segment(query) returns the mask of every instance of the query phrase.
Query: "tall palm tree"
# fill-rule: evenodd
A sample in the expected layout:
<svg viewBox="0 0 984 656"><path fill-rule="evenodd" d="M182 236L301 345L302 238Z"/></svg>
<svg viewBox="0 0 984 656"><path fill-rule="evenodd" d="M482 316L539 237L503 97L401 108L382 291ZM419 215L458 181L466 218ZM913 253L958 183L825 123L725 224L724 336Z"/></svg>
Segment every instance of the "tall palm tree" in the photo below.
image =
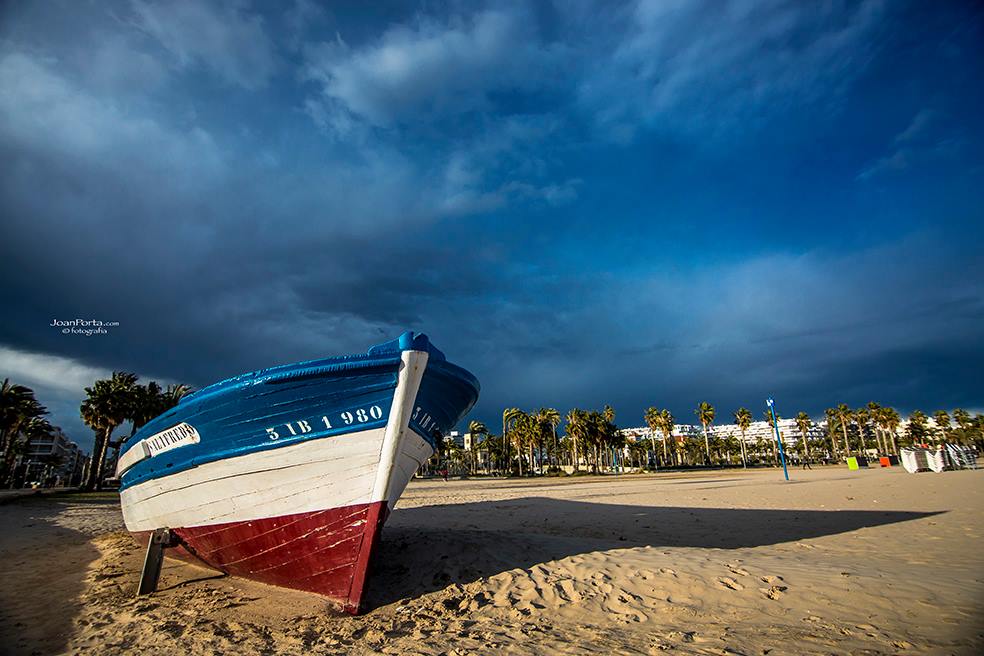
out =
<svg viewBox="0 0 984 656"><path fill-rule="evenodd" d="M663 433L664 458L666 457L667 441L673 441L673 432L675 424L675 418L669 409L662 409L659 414L659 425ZM674 451L676 452L678 463L682 460L679 450L675 445Z"/></svg>
<svg viewBox="0 0 984 656"><path fill-rule="evenodd" d="M802 436L804 452L808 462L810 459L810 455L808 441L808 432L812 424L812 421L808 414L804 412L799 412L795 419L796 424L800 431Z"/></svg>
<svg viewBox="0 0 984 656"><path fill-rule="evenodd" d="M888 407L883 407L880 413L882 425L888 434L891 441L892 451L895 455L898 455L898 448L896 440L897 432L901 419L898 413L894 408Z"/></svg>
<svg viewBox="0 0 984 656"><path fill-rule="evenodd" d="M703 428L707 463L709 466L711 462L710 447L709 443L708 426L714 423L715 415L715 410L713 406L706 402L701 402L695 412Z"/></svg>
<svg viewBox="0 0 984 656"><path fill-rule="evenodd" d="M855 422L858 426L862 452L866 456L867 450L865 439L865 430L870 419L870 413L865 406L854 411L853 415Z"/></svg>
<svg viewBox="0 0 984 656"><path fill-rule="evenodd" d="M979 450L984 444L984 415L976 412L974 418L972 421L972 427L976 432L976 436L975 441L978 445Z"/></svg>
<svg viewBox="0 0 984 656"><path fill-rule="evenodd" d="M548 428L553 440L553 449L556 458L557 442L556 428L560 424L561 418L559 411L553 408L540 408L535 415L538 425L544 433ZM541 473L542 471L542 461L541 463Z"/></svg>
<svg viewBox="0 0 984 656"><path fill-rule="evenodd" d="M85 388L87 397L79 407L83 421L95 431L96 435L92 460L84 486L85 490L101 489L106 452L113 432L119 426L127 419L133 404L132 397L136 385L137 375L126 372L113 372L111 379L97 380L92 387Z"/></svg>
<svg viewBox="0 0 984 656"><path fill-rule="evenodd" d="M654 407L648 407L644 414L644 420L650 430L650 434L653 451L654 460L657 454L657 450L655 440L655 434L661 430L661 421L660 412ZM664 458L665 460L666 449L666 445L664 440Z"/></svg>
<svg viewBox="0 0 984 656"><path fill-rule="evenodd" d="M504 442L506 457L506 465L508 473L507 475L511 474L511 462L508 426L518 415L516 414L521 412L518 408L507 408L503 411L502 420L502 435Z"/></svg>
<svg viewBox="0 0 984 656"><path fill-rule="evenodd" d="M33 390L25 386L13 383L8 379L4 379L0 386L0 452L2 456L0 463L0 481L6 484L13 481L14 469L13 465L17 452L23 447L24 430L26 426L48 414L47 409L36 400Z"/></svg>
<svg viewBox="0 0 984 656"><path fill-rule="evenodd" d="M578 449L578 437L582 438L582 443L585 436L586 420L586 412L577 408L573 408L567 414L565 419L567 423L566 428L567 433L572 442L572 457L573 471L576 472L579 470L578 462L579 458Z"/></svg>
<svg viewBox="0 0 984 656"><path fill-rule="evenodd" d="M872 401L867 404L868 410L877 443L879 453L889 453L886 445L882 431L881 419L882 409L879 403Z"/></svg>
<svg viewBox="0 0 984 656"><path fill-rule="evenodd" d="M517 424L522 418L528 415L518 408L509 408L503 413L504 436L511 435L514 441L517 454L518 472L519 476L523 476L523 464L522 431L517 430ZM511 472L511 463L508 464Z"/></svg>
<svg viewBox="0 0 984 656"><path fill-rule="evenodd" d="M595 413L594 420L597 433L597 439L599 455L604 454L607 468L618 471L621 467L622 455L626 439L620 433L615 422L615 413L610 405L606 405L601 413Z"/></svg>
<svg viewBox="0 0 984 656"><path fill-rule="evenodd" d="M912 443L923 443L929 432L927 421L927 416L921 410L915 410L910 414L908 426L905 433Z"/></svg>
<svg viewBox="0 0 984 656"><path fill-rule="evenodd" d="M477 436L482 435L487 439L488 429L481 421L475 420L469 421L469 432L472 436L472 457L474 469L478 469L478 458L479 444Z"/></svg>
<svg viewBox="0 0 984 656"><path fill-rule="evenodd" d="M949 414L944 410L939 410L933 413L934 421L941 434L942 441L946 442L948 437L947 433L951 426Z"/></svg>
<svg viewBox="0 0 984 656"><path fill-rule="evenodd" d="M0 445L5 455L9 446L8 439L12 439L18 431L21 424L34 414L30 409L41 407L34 397L34 392L28 387L11 382L9 378L5 378L0 385Z"/></svg>
<svg viewBox="0 0 984 656"><path fill-rule="evenodd" d="M964 431L969 430L972 424L972 420L969 413L965 410L961 408L958 408L953 411L953 418L956 422L959 428Z"/></svg>
<svg viewBox="0 0 984 656"><path fill-rule="evenodd" d="M734 413L735 424L738 426L742 436L741 445L743 467L747 467L746 448L745 444L746 438L746 432L752 422L752 414L747 408L741 407Z"/></svg>
<svg viewBox="0 0 984 656"><path fill-rule="evenodd" d="M852 416L851 410L847 404L841 403L835 409L835 413L843 433L844 443L844 448L846 456L850 456L851 452L848 438L847 427L851 420Z"/></svg>
<svg viewBox="0 0 984 656"><path fill-rule="evenodd" d="M776 413L774 421L773 416L773 412L770 410L765 410L763 414L763 418L769 426L773 434L770 436L769 440L773 452L774 462L774 466L780 466L780 459L777 442L774 438L776 432L777 434L775 420L779 420L782 418Z"/></svg>
<svg viewBox="0 0 984 656"><path fill-rule="evenodd" d="M959 443L964 444L970 440L970 430L973 426L973 422L970 415L965 409L958 408L953 411L953 420L955 421L960 432Z"/></svg>
<svg viewBox="0 0 984 656"><path fill-rule="evenodd" d="M833 408L826 408L825 413L827 424L827 431L831 446L831 455L834 461L839 461L839 456L836 439L837 417L836 410Z"/></svg>
<svg viewBox="0 0 984 656"><path fill-rule="evenodd" d="M533 415L525 412L520 411L513 420L513 433L517 443L517 450L520 456L519 471L522 476L523 459L528 458L527 474L532 476L534 465L533 449L539 438L539 427Z"/></svg>

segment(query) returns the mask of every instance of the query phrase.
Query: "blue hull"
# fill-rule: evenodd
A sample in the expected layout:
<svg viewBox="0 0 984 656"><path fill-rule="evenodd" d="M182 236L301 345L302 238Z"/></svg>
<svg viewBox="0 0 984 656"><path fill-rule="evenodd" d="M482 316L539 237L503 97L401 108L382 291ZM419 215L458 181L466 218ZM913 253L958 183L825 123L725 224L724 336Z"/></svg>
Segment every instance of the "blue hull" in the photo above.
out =
<svg viewBox="0 0 984 656"><path fill-rule="evenodd" d="M364 354L309 361L246 373L214 384L184 398L177 406L146 424L121 446L121 490L211 462L385 426L389 419L403 351L427 351L428 360L408 427L436 448L436 440L453 428L476 403L480 384L469 372L446 361L444 354L430 344L426 336L407 332L395 340L371 348ZM152 453L139 459L126 452L138 448Z"/></svg>

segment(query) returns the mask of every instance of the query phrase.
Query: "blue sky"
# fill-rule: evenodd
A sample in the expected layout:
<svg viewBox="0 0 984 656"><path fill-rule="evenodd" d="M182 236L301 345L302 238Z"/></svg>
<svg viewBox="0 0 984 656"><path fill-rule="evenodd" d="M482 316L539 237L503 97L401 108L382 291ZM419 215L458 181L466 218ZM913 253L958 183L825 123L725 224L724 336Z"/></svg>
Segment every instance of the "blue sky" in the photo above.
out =
<svg viewBox="0 0 984 656"><path fill-rule="evenodd" d="M422 331L484 383L475 416L495 426L504 406L615 407L620 425L638 425L645 406L668 407L684 421L704 399L717 406L722 422L741 404L757 410L771 393L784 415L876 400L901 409L980 408L984 264L982 260L984 15L976 3L839 2L437 3L349 3L133 2L6 3L0 11L0 227L0 305L0 374L32 386L74 438L92 442L76 416L82 386L116 368L199 386L239 372L283 362L361 350L407 329ZM61 335L50 322L79 316L121 322L106 336Z"/></svg>

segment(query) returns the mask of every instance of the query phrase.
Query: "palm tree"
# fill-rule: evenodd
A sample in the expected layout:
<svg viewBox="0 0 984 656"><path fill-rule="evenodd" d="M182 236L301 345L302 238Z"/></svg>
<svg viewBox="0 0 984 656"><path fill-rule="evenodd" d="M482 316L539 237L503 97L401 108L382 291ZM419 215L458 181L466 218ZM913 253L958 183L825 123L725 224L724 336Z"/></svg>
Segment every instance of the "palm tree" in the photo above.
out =
<svg viewBox="0 0 984 656"><path fill-rule="evenodd" d="M521 412L518 408L507 408L503 411L502 422L503 429L502 436L505 441L506 453L506 465L508 469L508 474L511 474L511 461L509 439L509 425L514 422ZM522 473L520 462L520 476Z"/></svg>
<svg viewBox="0 0 984 656"><path fill-rule="evenodd" d="M965 409L958 408L953 411L953 419L956 423L959 429L961 434L958 441L963 445L970 437L969 433L973 423L969 413Z"/></svg>
<svg viewBox="0 0 984 656"><path fill-rule="evenodd" d="M881 425L885 428L891 440L892 452L898 456L898 448L896 440L897 431L901 421L899 414L894 408L888 407L882 407L880 415Z"/></svg>
<svg viewBox="0 0 984 656"><path fill-rule="evenodd" d="M615 412L611 405L606 404L597 418L597 424L600 446L607 454L606 460L610 462L609 467L621 471L622 454L625 444L625 439L618 430L615 420Z"/></svg>
<svg viewBox="0 0 984 656"><path fill-rule="evenodd" d="M517 449L520 455L520 472L522 472L522 461L528 457L527 475L533 475L534 463L534 446L541 440L540 429L534 415L524 412L520 412L515 418L513 426L513 431L517 441Z"/></svg>
<svg viewBox="0 0 984 656"><path fill-rule="evenodd" d="M83 421L96 432L92 461L84 487L84 490L101 489L106 452L113 431L127 419L133 404L132 397L136 385L137 375L126 372L113 372L111 379L97 380L92 387L85 388L87 397L79 407Z"/></svg>
<svg viewBox="0 0 984 656"><path fill-rule="evenodd" d="M664 458L666 455L667 442L673 440L673 431L675 424L675 419L669 409L662 409L659 414L659 425L663 433ZM678 464L681 460L681 455L678 448L675 448Z"/></svg>
<svg viewBox="0 0 984 656"><path fill-rule="evenodd" d="M912 443L923 443L929 431L927 423L927 416L919 410L915 410L910 414L908 426L905 433Z"/></svg>
<svg viewBox="0 0 984 656"><path fill-rule="evenodd" d="M964 431L969 430L972 425L972 420L969 413L965 410L960 408L956 408L953 413L953 418L956 422L959 428Z"/></svg>
<svg viewBox="0 0 984 656"><path fill-rule="evenodd" d="M644 414L644 420L650 430L650 434L653 451L653 457L656 458L657 450L655 440L655 434L660 431L662 423L660 413L655 407L648 407ZM664 455L664 461L666 457L666 444L664 439L663 447Z"/></svg>
<svg viewBox="0 0 984 656"><path fill-rule="evenodd" d="M710 446L708 432L708 426L714 423L715 415L715 410L713 406L706 402L701 402L695 412L703 428L707 461L708 466L711 464Z"/></svg>
<svg viewBox="0 0 984 656"><path fill-rule="evenodd" d="M604 432L602 428L603 416L598 411L588 411L585 416L584 443L590 446L592 472L597 474L600 470L600 452L603 442L604 436Z"/></svg>
<svg viewBox="0 0 984 656"><path fill-rule="evenodd" d="M524 476L524 464L527 464L526 475L532 474L533 465L532 460L532 445L535 440L532 423L532 417L524 411L520 411L515 417L512 423L512 429L511 433L515 441L515 446L519 457L518 459L519 475Z"/></svg>
<svg viewBox="0 0 984 656"><path fill-rule="evenodd" d="M769 440L772 448L774 460L774 466L780 466L780 459L778 449L778 445L776 439L773 439L774 434L777 433L775 420L776 421L782 418L776 413L774 421L772 410L765 410L763 414L764 419L769 426L773 433Z"/></svg>
<svg viewBox="0 0 984 656"><path fill-rule="evenodd" d="M827 430L831 445L831 455L834 461L839 461L839 456L836 439L837 416L835 408L826 408L825 413L827 424Z"/></svg>
<svg viewBox="0 0 984 656"><path fill-rule="evenodd" d="M835 409L835 413L843 433L845 452L846 456L850 456L851 454L850 446L848 440L847 427L851 420L852 414L850 409L847 404L841 403Z"/></svg>
<svg viewBox="0 0 984 656"><path fill-rule="evenodd" d="M169 384L162 394L162 402L163 406L160 412L161 414L174 407L186 396L192 392L192 388L184 384Z"/></svg>
<svg viewBox="0 0 984 656"><path fill-rule="evenodd" d="M879 452L883 454L888 452L887 446L884 442L884 437L882 433L882 426L881 421L882 409L879 403L872 401L867 404L867 407L874 431Z"/></svg>
<svg viewBox="0 0 984 656"><path fill-rule="evenodd" d="M479 435L483 435L487 437L488 429L481 421L475 420L469 421L469 432L472 436L472 452L473 468L477 470L478 452L479 443L477 437Z"/></svg>
<svg viewBox="0 0 984 656"><path fill-rule="evenodd" d="M553 408L540 408L535 415L537 423L543 433L548 427L553 439L553 450L556 458L557 441L556 429L560 422L561 418L559 411ZM541 457L541 474L542 472L542 455Z"/></svg>
<svg viewBox="0 0 984 656"><path fill-rule="evenodd" d="M752 414L747 408L741 407L734 413L735 424L738 426L742 436L741 445L743 467L747 467L745 439L747 429L749 428L752 422Z"/></svg>
<svg viewBox="0 0 984 656"><path fill-rule="evenodd" d="M856 410L853 414L855 422L858 426L862 452L862 455L866 456L867 452L865 437L865 429L871 417L869 411L865 406Z"/></svg>
<svg viewBox="0 0 984 656"><path fill-rule="evenodd" d="M163 392L156 381L150 381L147 386L136 384L130 397L131 404L128 410L128 418L131 422L131 431L130 436L134 435L141 427L164 411Z"/></svg>
<svg viewBox="0 0 984 656"><path fill-rule="evenodd" d="M951 426L949 414L944 410L937 410L933 416L934 420L941 434L943 443L947 441L947 432Z"/></svg>
<svg viewBox="0 0 984 656"><path fill-rule="evenodd" d="M28 418L35 414L34 410L42 408L35 398L33 390L23 385L12 383L9 378L5 378L0 385L0 446L5 456L10 445L7 439L11 440L19 430L19 426Z"/></svg>
<svg viewBox="0 0 984 656"><path fill-rule="evenodd" d="M579 471L578 462L579 458L578 453L577 441L578 437L585 438L584 432L586 427L586 412L577 408L573 408L566 414L566 431L572 442L572 456L573 472Z"/></svg>
<svg viewBox="0 0 984 656"><path fill-rule="evenodd" d="M33 421L39 419L48 413L47 409L36 400L33 390L25 386L11 383L9 379L4 379L0 386L0 450L2 457L0 464L0 479L5 483L13 482L13 463L17 452L22 446L20 438L25 437L23 429Z"/></svg>
<svg viewBox="0 0 984 656"><path fill-rule="evenodd" d="M977 413L972 421L972 426L976 431L978 438L974 441L978 443L979 451L984 441L984 415Z"/></svg>
<svg viewBox="0 0 984 656"><path fill-rule="evenodd" d="M804 452L807 461L810 461L810 455L807 435L812 423L812 421L808 414L804 412L799 412L795 419L796 424L800 431L802 436Z"/></svg>

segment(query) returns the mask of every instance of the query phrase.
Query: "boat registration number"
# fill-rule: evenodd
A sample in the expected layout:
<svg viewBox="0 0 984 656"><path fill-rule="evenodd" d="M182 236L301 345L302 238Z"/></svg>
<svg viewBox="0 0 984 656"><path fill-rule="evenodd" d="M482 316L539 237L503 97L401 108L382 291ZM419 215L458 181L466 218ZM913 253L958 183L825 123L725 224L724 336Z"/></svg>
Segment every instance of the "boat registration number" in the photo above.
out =
<svg viewBox="0 0 984 656"><path fill-rule="evenodd" d="M295 420L265 429L266 436L271 440L278 440L283 437L289 438L310 433L334 429L336 424L340 423L346 426L365 423L382 419L384 415L383 409L376 404L367 408L357 408L350 411L339 412L332 415L335 421L335 426L327 413L318 418Z"/></svg>
<svg viewBox="0 0 984 656"><path fill-rule="evenodd" d="M183 422L177 425L143 440L147 447L151 457L184 446L192 444L196 444L200 442L200 436L197 430L189 424Z"/></svg>

